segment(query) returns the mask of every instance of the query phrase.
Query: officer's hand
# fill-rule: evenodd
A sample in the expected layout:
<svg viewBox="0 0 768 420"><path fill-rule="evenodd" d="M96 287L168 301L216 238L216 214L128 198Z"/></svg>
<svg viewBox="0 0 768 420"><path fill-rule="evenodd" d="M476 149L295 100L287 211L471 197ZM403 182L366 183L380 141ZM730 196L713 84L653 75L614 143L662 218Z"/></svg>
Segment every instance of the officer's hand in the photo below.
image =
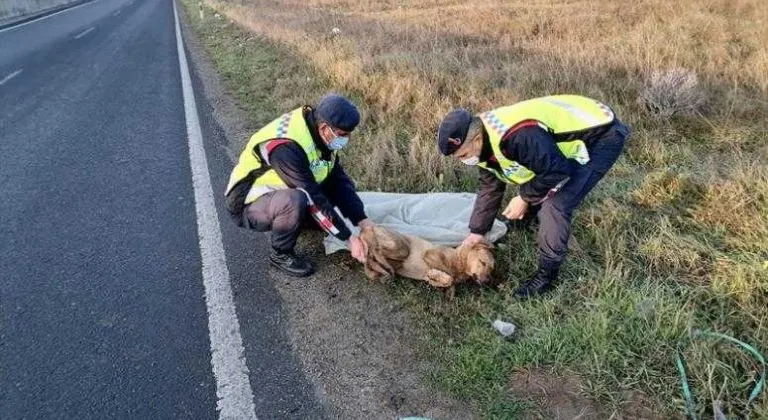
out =
<svg viewBox="0 0 768 420"><path fill-rule="evenodd" d="M367 245L358 236L354 235L349 238L350 250L352 257L362 263L365 263L366 259L367 251Z"/></svg>
<svg viewBox="0 0 768 420"><path fill-rule="evenodd" d="M462 243L462 246L471 246L479 242L484 241L484 236L479 234L475 234L473 233L469 235L468 235Z"/></svg>
<svg viewBox="0 0 768 420"><path fill-rule="evenodd" d="M358 223L358 226L361 230L366 228L368 227L372 227L375 225L374 224L370 219L366 218L367 219L364 219Z"/></svg>
<svg viewBox="0 0 768 420"><path fill-rule="evenodd" d="M508 205L502 213L502 215L511 220L517 220L522 219L525 215L527 211L528 207L528 203L519 196L517 196L512 199Z"/></svg>

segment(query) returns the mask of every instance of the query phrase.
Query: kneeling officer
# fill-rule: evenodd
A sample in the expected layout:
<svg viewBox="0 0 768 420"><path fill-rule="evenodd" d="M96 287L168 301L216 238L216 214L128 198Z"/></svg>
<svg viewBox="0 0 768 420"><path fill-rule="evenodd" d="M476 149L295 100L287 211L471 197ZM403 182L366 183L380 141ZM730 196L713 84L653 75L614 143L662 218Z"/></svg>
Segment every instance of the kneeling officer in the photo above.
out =
<svg viewBox="0 0 768 420"><path fill-rule="evenodd" d="M316 108L305 106L284 114L252 135L231 175L226 191L227 205L236 225L262 232L271 231L271 244L270 263L290 275L301 277L311 275L314 271L312 264L294 253L294 248L301 231L313 218L322 229L349 243L352 256L362 262L366 253L365 244L351 233L334 207L338 208L354 225L362 227L372 224L366 217L363 204L356 192L354 184L340 164L337 152L348 143L350 135L360 121L359 111L348 99L332 93L322 98Z"/></svg>

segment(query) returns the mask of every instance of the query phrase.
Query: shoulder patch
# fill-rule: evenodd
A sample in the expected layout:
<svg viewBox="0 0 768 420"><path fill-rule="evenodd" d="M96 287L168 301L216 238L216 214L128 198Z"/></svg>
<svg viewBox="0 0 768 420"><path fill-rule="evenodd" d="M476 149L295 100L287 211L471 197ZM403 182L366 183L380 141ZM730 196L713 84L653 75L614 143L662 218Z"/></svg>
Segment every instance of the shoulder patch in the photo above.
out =
<svg viewBox="0 0 768 420"><path fill-rule="evenodd" d="M291 142L291 140L287 139L275 139L269 141L265 143L265 150L267 154L271 154L272 151L276 148L281 145L286 144Z"/></svg>
<svg viewBox="0 0 768 420"><path fill-rule="evenodd" d="M516 124L509 129L501 139L502 143L506 141L519 130L524 128L533 127L537 127L549 133L550 131L548 127L539 121L531 119L529 120L524 120Z"/></svg>

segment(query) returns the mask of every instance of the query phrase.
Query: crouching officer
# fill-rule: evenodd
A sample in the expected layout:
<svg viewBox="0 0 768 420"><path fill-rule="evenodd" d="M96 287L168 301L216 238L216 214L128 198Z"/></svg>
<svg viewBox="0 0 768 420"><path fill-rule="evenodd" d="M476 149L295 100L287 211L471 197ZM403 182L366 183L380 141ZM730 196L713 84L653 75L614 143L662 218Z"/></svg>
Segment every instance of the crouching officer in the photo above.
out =
<svg viewBox="0 0 768 420"><path fill-rule="evenodd" d="M312 219L325 231L348 243L353 257L363 262L366 252L365 245L357 236L353 236L334 207L338 208L354 225L362 227L372 224L366 217L363 204L356 192L355 187L340 163L336 153L348 143L350 135L359 123L360 115L356 107L347 99L331 93L322 98L316 108L304 106L284 114L252 135L231 175L226 191L227 206L236 224L260 232L271 231L271 246L270 263L290 275L301 277L311 275L314 271L312 264L294 253L294 247L302 228L312 224Z"/></svg>
<svg viewBox="0 0 768 420"><path fill-rule="evenodd" d="M438 144L441 154L453 156L466 164L480 167L480 187L469 224L470 233L463 243L469 244L479 241L490 229L496 214L500 207L507 184L519 185L518 195L511 200L502 214L510 220L520 219L537 211L539 222L538 238L539 254L538 271L515 291L520 299L543 293L553 288L567 251L573 213L587 195L617 160L630 133L628 127L618 120L613 110L604 104L589 98L573 95L558 95L531 99L474 116L464 109L453 110L444 117L438 129Z"/></svg>

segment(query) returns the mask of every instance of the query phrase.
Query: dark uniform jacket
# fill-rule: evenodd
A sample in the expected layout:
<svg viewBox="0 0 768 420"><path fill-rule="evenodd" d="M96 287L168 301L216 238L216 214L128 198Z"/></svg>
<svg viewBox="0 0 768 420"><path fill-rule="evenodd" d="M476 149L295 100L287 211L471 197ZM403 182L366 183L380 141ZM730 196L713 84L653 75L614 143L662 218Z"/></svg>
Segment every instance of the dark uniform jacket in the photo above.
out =
<svg viewBox="0 0 768 420"><path fill-rule="evenodd" d="M568 178L577 162L566 158L557 147L555 137L537 124L520 124L520 128L515 129L502 138L500 149L506 158L515 161L533 171L537 176L519 187L519 194L527 203L537 203L544 199L554 187ZM469 225L471 233L484 234L489 231L500 208L507 184L496 177L488 170L479 168L480 187ZM581 138L589 148L598 138L608 130L610 126L594 128L581 134ZM480 157L481 161L488 162L488 166L498 170L499 166L495 159L487 137L484 137L484 145Z"/></svg>
<svg viewBox="0 0 768 420"><path fill-rule="evenodd" d="M262 157L258 147L256 151L262 158L262 163L267 161L289 188L300 188L306 191L319 210L330 219L339 232L336 236L342 240L346 240L351 236L351 232L333 209L335 205L355 226L366 217L363 204L358 195L354 184L344 169L337 156L333 169L325 180L319 184L315 181L309 165L309 161L301 146L291 140L283 139L275 139L268 142L263 150L269 154L268 160ZM331 152L319 136L315 121L314 114L312 108L305 108L304 117L316 146L321 152L325 160L330 159ZM244 184L244 188L234 188L229 194L241 194L243 200L251 185Z"/></svg>

